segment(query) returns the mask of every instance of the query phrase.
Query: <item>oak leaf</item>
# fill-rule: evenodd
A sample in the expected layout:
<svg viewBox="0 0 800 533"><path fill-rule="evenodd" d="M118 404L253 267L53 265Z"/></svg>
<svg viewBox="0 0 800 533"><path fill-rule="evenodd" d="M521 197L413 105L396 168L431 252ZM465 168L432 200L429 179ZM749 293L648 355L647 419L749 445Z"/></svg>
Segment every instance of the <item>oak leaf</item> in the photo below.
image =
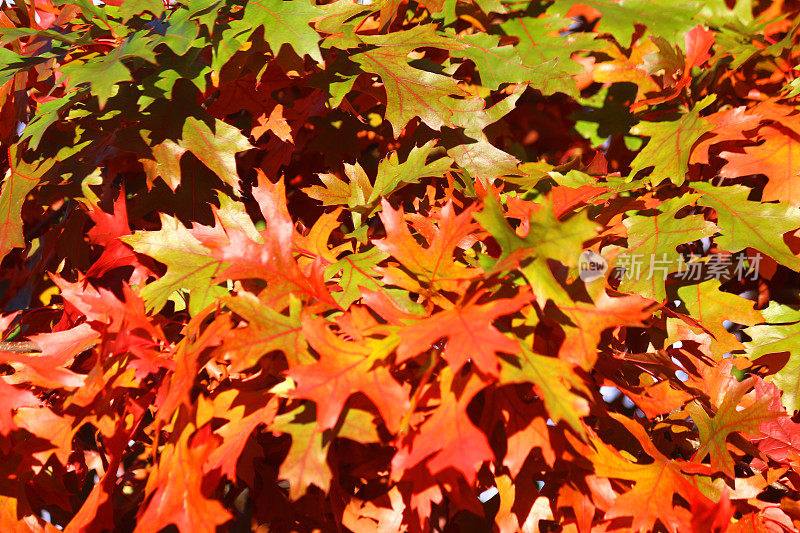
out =
<svg viewBox="0 0 800 533"><path fill-rule="evenodd" d="M396 138L409 122L416 117L436 131L444 127L455 127L456 116L463 108L464 104L470 105L474 101L480 101L482 106L482 99L469 98L469 94L451 77L413 67L409 64L407 56L412 50L422 47L433 47L447 50L462 49L467 46L454 39L436 34L433 24L421 24L412 29L385 35L366 35L359 38L372 49L350 56L364 71L379 75L385 87L387 100L385 117L391 124Z"/></svg>
<svg viewBox="0 0 800 533"><path fill-rule="evenodd" d="M779 125L767 125L758 130L758 138L763 142L754 146L747 146L743 148L744 153L725 151L719 155L728 161L720 172L721 176L731 178L754 174L765 174L769 180L763 189L762 201L775 200L788 203L794 206L800 206L800 188L798 187L800 171L798 160L800 156L800 138L797 133Z"/></svg>
<svg viewBox="0 0 800 533"><path fill-rule="evenodd" d="M503 360L501 366L500 383L533 383L537 394L542 398L547 413L554 422L565 421L581 436L584 432L581 418L589 414L589 405L586 399L573 391L580 392L588 396L590 392L581 378L576 374L573 364L561 359L539 355L521 343L521 352L517 360Z"/></svg>
<svg viewBox="0 0 800 533"><path fill-rule="evenodd" d="M453 468L462 474L468 483L473 483L481 463L492 459L494 455L484 434L471 422L467 413L467 406L473 398L487 384L474 374L455 374L448 369L443 369L440 375L440 403L423 423L418 430L399 439L398 450L391 462L393 479L400 479L406 471L427 459L426 465L431 474L436 475L446 469Z"/></svg>
<svg viewBox="0 0 800 533"><path fill-rule="evenodd" d="M189 425L180 433L175 442L167 444L158 464L154 469L148 480L149 493L153 495L138 517L135 533L154 533L173 523L181 530L213 533L217 526L224 524L232 517L231 513L216 500L208 498L204 493L202 487L202 465L215 447L215 439L208 425L195 431L193 426Z"/></svg>
<svg viewBox="0 0 800 533"><path fill-rule="evenodd" d="M721 235L715 238L719 247L730 252L735 252L751 248L768 255L779 263L794 270L800 270L800 258L795 256L781 238L775 238L800 227L800 208L783 203L764 203L748 200L749 189L740 185L734 185L723 187L716 187L708 183L693 183L692 187L703 194L698 201L699 204L714 208L716 212Z"/></svg>
<svg viewBox="0 0 800 533"><path fill-rule="evenodd" d="M495 299L483 304L477 303L482 294L475 295L470 300L451 309L442 311L405 327L399 332L400 340L397 350L397 361L402 362L421 353L428 351L435 342L443 338L447 338L442 355L454 372L458 372L468 361L472 361L481 372L487 375L498 375L499 365L497 354L501 352L515 354L519 352L518 343L495 328L492 323L501 316L515 313L532 299L529 294L523 293L514 298L508 299Z"/></svg>
<svg viewBox="0 0 800 533"><path fill-rule="evenodd" d="M239 316L247 321L247 326L232 329L227 332L221 346L217 351L219 356L231 361L230 372L240 372L257 364L261 358L275 350L282 351L290 367L313 362L313 358L308 351L307 343L301 334L300 303L297 299L291 299L289 306L289 316L277 311L251 293L241 292L234 296L225 296L220 301Z"/></svg>
<svg viewBox="0 0 800 533"><path fill-rule="evenodd" d="M593 303L577 301L571 304L561 306L557 309L569 318L571 324L562 326L567 336L559 349L559 357L588 371L595 363L598 356L597 347L603 331L611 327L624 326L637 327L643 325L652 314L653 302L637 295L611 296L604 289L595 294Z"/></svg>
<svg viewBox="0 0 800 533"><path fill-rule="evenodd" d="M287 455L280 467L278 477L289 481L289 497L294 501L307 493L308 487L312 484L327 492L330 486L332 474L327 461L327 457L330 441L324 437L322 432L314 422L314 413L313 406L306 404L286 413L277 416L269 427L274 432L291 435L291 446Z"/></svg>
<svg viewBox="0 0 800 533"><path fill-rule="evenodd" d="M719 230L715 224L704 219L703 215L691 215L681 218L674 218L680 208L694 200L695 196L686 195L663 204L663 212L654 216L635 215L625 219L624 224L627 229L628 239L628 249L617 258L617 265L625 266L626 270L619 286L620 292L635 292L640 295L660 302L666 298L665 280L670 273L677 272L684 268L684 257L676 250L679 245L714 235Z"/></svg>
<svg viewBox="0 0 800 533"><path fill-rule="evenodd" d="M596 439L592 440L594 451L589 451L595 473L599 476L627 480L633 482L632 487L616 498L605 512L604 518L629 517L633 519L631 531L644 531L653 529L656 523L660 522L671 532L681 531L690 524L691 516L689 510L673 505L673 497L676 493L688 501L698 498L704 498L687 471L692 472L696 470L692 465L668 458L657 449L639 423L614 413L609 413L611 417L621 423L636 439L641 445L645 453L654 460L649 463L633 463L612 447Z"/></svg>
<svg viewBox="0 0 800 533"><path fill-rule="evenodd" d="M286 373L297 382L297 388L291 392L291 397L313 399L317 406L318 431L335 427L347 399L353 394L360 392L367 396L377 407L390 431L396 431L410 405L407 390L393 378L385 361L393 346L385 342L365 338L349 341L337 336L329 327L325 319L305 315L302 319L302 331L307 342L321 356L317 362L291 367Z"/></svg>
<svg viewBox="0 0 800 533"><path fill-rule="evenodd" d="M278 55L284 45L288 45L301 57L307 54L318 63L322 63L323 59L318 44L321 39L320 35L313 29L309 23L312 19L323 16L324 11L311 2L303 0L294 0L290 2L285 2L281 0L264 0L260 2L248 2L245 7L242 22L233 26L240 32L250 34L260 27L264 27L264 35L274 56Z"/></svg>
<svg viewBox="0 0 800 533"><path fill-rule="evenodd" d="M8 156L11 163L5 174L0 192L0 243L0 260L6 256L12 249L25 246L25 242L22 230L21 212L23 203L29 192L33 190L45 174L54 164L54 160L31 164L24 161L16 148L9 151Z"/></svg>
<svg viewBox="0 0 800 533"><path fill-rule="evenodd" d="M684 183L693 146L703 135L713 128L700 114L703 109L712 103L715 97L712 95L697 103L689 113L683 115L675 121L653 122L642 122L633 129L632 133L651 137L648 143L637 155L631 163L631 177L641 171L653 166L649 179L654 186L667 179L677 186Z"/></svg>
<svg viewBox="0 0 800 533"><path fill-rule="evenodd" d="M775 418L779 417L780 413L769 410L773 399L769 397L762 397L752 404L739 410L738 405L743 396L753 385L753 380L747 380L737 384L733 389L727 392L713 417L709 416L700 404L695 400L686 406L686 410L690 415L697 426L700 437L700 446L694 455L695 459L702 459L706 454L710 454L711 466L729 476L734 478L734 461L727 449L726 439L731 433L740 432L750 434L757 434L761 424Z"/></svg>
<svg viewBox="0 0 800 533"><path fill-rule="evenodd" d="M712 349L717 357L734 350L743 349L743 345L729 332L724 328L724 322L728 321L749 326L763 322L764 318L760 312L752 308L752 303L737 295L719 290L720 282L716 280L709 280L698 284L680 287L677 292L692 317L714 336L715 340L712 344Z"/></svg>
<svg viewBox="0 0 800 533"><path fill-rule="evenodd" d="M386 229L387 238L372 241L376 248L390 255L402 265L409 273L390 267L384 270L384 281L412 291L416 291L422 289L433 292L444 290L449 291L456 291L463 287L472 278L478 275L478 270L457 262L453 256L460 242L477 228L471 221L472 213L469 209L456 216L452 202L447 203L442 210L436 229L426 239L430 245L423 247L415 240L408 228L402 207L395 211L387 201L383 199L383 207L380 217Z"/></svg>

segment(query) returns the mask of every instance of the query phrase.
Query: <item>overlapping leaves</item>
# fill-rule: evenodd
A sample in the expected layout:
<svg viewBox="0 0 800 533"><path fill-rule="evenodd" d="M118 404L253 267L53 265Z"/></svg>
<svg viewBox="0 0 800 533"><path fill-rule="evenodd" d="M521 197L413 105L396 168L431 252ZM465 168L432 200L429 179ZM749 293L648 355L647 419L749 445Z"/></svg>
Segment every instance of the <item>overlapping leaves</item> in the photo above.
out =
<svg viewBox="0 0 800 533"><path fill-rule="evenodd" d="M0 141L4 167L0 203L0 334L0 449L6 474L0 492L0 530L216 531L238 527L277 530L427 531L438 528L510 531L795 530L798 465L798 257L797 116L793 76L798 12L789 2L522 2L314 2L303 0L91 3L83 1L6 6L0 16Z"/></svg>

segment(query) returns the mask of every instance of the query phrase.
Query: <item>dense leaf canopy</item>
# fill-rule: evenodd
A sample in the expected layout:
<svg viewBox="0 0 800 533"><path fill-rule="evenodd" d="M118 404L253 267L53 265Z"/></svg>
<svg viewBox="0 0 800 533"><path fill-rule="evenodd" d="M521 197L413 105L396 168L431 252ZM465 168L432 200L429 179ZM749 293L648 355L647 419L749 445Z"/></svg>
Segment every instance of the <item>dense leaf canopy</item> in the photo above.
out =
<svg viewBox="0 0 800 533"><path fill-rule="evenodd" d="M136 532L293 531L670 531L797 531L800 523L800 120L797 70L800 3L794 0L524 0L108 0L18 0L0 9L0 466L0 531Z"/></svg>

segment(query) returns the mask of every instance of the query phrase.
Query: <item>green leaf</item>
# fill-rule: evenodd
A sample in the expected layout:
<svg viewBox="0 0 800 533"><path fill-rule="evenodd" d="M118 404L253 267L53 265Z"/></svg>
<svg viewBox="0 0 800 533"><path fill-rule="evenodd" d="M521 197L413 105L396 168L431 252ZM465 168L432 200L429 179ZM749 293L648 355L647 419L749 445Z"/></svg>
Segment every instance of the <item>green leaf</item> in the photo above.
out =
<svg viewBox="0 0 800 533"><path fill-rule="evenodd" d="M60 70L70 79L70 87L86 83L91 86L92 94L98 98L100 108L104 108L107 100L117 92L119 83L134 81L130 71L121 60L134 57L143 59L152 63L156 63L155 54L153 50L153 39L140 31L129 36L124 43L105 55L93 56L86 61L82 58L63 65Z"/></svg>
<svg viewBox="0 0 800 533"><path fill-rule="evenodd" d="M61 70L69 79L72 86L88 83L91 87L93 95L97 96L100 108L104 107L108 99L115 94L119 84L125 82L134 81L128 69L115 57L110 55L88 60L86 63L73 62L63 66Z"/></svg>
<svg viewBox="0 0 800 533"><path fill-rule="evenodd" d="M614 0L584 0L579 3L597 9L601 14L598 31L609 33L624 47L630 46L636 24L646 26L652 34L663 37L670 41L675 42L698 23L693 19L702 7L702 3L691 1L676 2L672 0L628 0L624 2L618 2ZM556 0L552 7L548 9L548 13L564 15L576 2L564 0Z"/></svg>
<svg viewBox="0 0 800 533"><path fill-rule="evenodd" d="M327 280L339 274L338 284L343 290L332 293L335 301L346 310L354 302L362 297L362 291L378 292L384 295L400 309L412 314L420 314L424 312L421 306L410 299L408 291L388 287L379 280L381 275L377 269L379 264L390 256L376 247L373 247L364 252L346 255L326 268L325 276Z"/></svg>
<svg viewBox="0 0 800 533"><path fill-rule="evenodd" d="M741 185L735 185L724 187L715 187L709 183L692 183L693 188L702 194L698 204L714 208L717 214L720 235L715 239L719 247L731 252L737 252L749 247L754 249L771 257L779 263L795 271L800 271L800 258L795 256L781 237L785 233L800 228L800 209L785 203L765 203L747 200L751 190Z"/></svg>
<svg viewBox="0 0 800 533"><path fill-rule="evenodd" d="M420 179L427 177L441 177L451 168L452 160L448 157L442 157L428 163L429 158L436 148L436 141L432 140L420 147L416 146L412 148L405 161L400 164L397 152L392 152L379 163L374 187L369 198L369 202L376 202L382 197L386 197L408 184L414 184L419 183Z"/></svg>
<svg viewBox="0 0 800 533"><path fill-rule="evenodd" d="M635 176L638 172L653 166L653 171L649 177L652 184L657 185L668 178L674 185L681 185L685 180L692 147L697 140L705 133L712 130L713 126L699 115L700 111L714 101L716 95L710 95L693 107L691 111L674 121L656 122L641 122L630 132L634 134L648 136L650 140L634 159L631 164L631 177Z"/></svg>
<svg viewBox="0 0 800 533"><path fill-rule="evenodd" d="M42 137L48 128L60 119L60 111L68 106L72 101L74 95L69 94L62 97L39 104L36 109L36 113L32 120L26 127L19 141L29 139L28 148L32 150L37 150L41 141Z"/></svg>
<svg viewBox="0 0 800 533"><path fill-rule="evenodd" d="M356 254L349 254L326 268L325 277L329 278L341 272L339 284L343 291L333 293L334 298L345 310L355 301L361 298L361 288L376 291L385 289L378 279L379 274L376 269L379 263L388 258L389 254L382 251L375 247L371 247L368 251Z"/></svg>
<svg viewBox="0 0 800 533"><path fill-rule="evenodd" d="M143 167L147 178L148 185L152 186L155 180L160 177L174 192L181 183L180 159L187 150L169 138L162 142L151 147L151 153L152 159L149 157L140 157L139 160ZM148 141L146 131L141 131L144 141Z"/></svg>
<svg viewBox="0 0 800 533"><path fill-rule="evenodd" d="M525 237L520 237L513 228L509 225L501 206L493 194L486 194L483 210L473 216L495 239L501 248L502 254L492 267L490 271L495 272L516 268L523 274L532 287L538 299L544 302L549 298L558 303L572 302L547 265L550 260L557 261L568 267L576 267L583 248L584 242L596 236L599 226L588 218L584 211L563 221L556 218L552 202L546 200L540 208L532 212L529 219L529 231Z"/></svg>
<svg viewBox="0 0 800 533"><path fill-rule="evenodd" d="M256 365L260 359L275 350L282 351L290 367L313 363L315 359L308 350L307 343L301 334L300 309L300 301L294 298L290 306L290 312L288 316L272 308L268 304L249 292L241 292L234 296L225 295L220 302L249 323L247 327L231 330L218 350L219 354L232 361L231 372L241 372Z"/></svg>
<svg viewBox="0 0 800 533"><path fill-rule="evenodd" d="M138 231L132 235L121 237L123 241L133 247L135 251L149 256L167 266L167 271L163 276L144 287L139 291L148 311L159 313L174 292L185 289L190 291L189 313L193 316L221 296L228 294L228 290L212 282L230 265L211 256L210 252L178 219L161 213L161 229L156 231Z"/></svg>
<svg viewBox="0 0 800 533"><path fill-rule="evenodd" d="M176 56L166 53L162 55L162 61L169 65L142 81L145 88L145 94L138 101L140 108L145 108L150 102L148 98L162 97L171 98L173 88L178 81L186 79L192 82L201 93L205 93L207 86L207 76L212 70L201 57L202 49L195 46L182 55ZM151 87L157 89L161 94L151 90L147 91Z"/></svg>
<svg viewBox="0 0 800 533"><path fill-rule="evenodd" d="M378 164L376 183L374 187L358 162L353 165L343 163L347 182L332 174L324 173L318 175L324 186L315 185L302 189L308 196L322 202L324 206L335 205L346 205L352 215L354 230L359 230L366 220L380 210L380 200L406 185L417 183L424 177L440 177L451 167L452 159L445 157L438 159L429 164L425 162L435 148L436 142L431 140L422 147L413 147L405 162L401 163L396 152L392 152Z"/></svg>
<svg viewBox="0 0 800 533"><path fill-rule="evenodd" d="M192 19L188 10L180 9L171 12L170 16L168 17L159 41L167 46L178 56L184 56L194 44L199 34L199 28L196 21Z"/></svg>
<svg viewBox="0 0 800 533"><path fill-rule="evenodd" d="M302 189L306 194L312 198L322 201L323 205L346 205L352 208L367 208L367 200L372 194L373 190L371 182L361 166L357 162L353 165L344 163L345 174L348 178L348 182L343 181L333 174L319 174L319 178L323 182L324 188L316 185Z"/></svg>
<svg viewBox="0 0 800 533"><path fill-rule="evenodd" d="M708 331L715 337L711 346L712 352L720 359L724 353L743 348L741 344L724 326L725 321L751 326L764 321L762 314L753 308L753 302L738 295L723 291L719 289L721 282L715 279L711 279L698 284L678 288L678 296L686 307L691 317L695 319Z"/></svg>
<svg viewBox="0 0 800 533"><path fill-rule="evenodd" d="M381 442L377 427L375 415L367 411L351 407L345 407L344 417L332 431L339 438L345 438L365 444L376 443Z"/></svg>
<svg viewBox="0 0 800 533"><path fill-rule="evenodd" d="M790 413L800 410L800 381L798 377L800 373L800 322L791 324L770 324L758 325L747 328L747 333L752 340L744 343L749 358L754 361L765 355L788 353L788 359L785 365L777 372L764 379L774 383L783 393L781 399L783 405Z"/></svg>
<svg viewBox="0 0 800 533"><path fill-rule="evenodd" d="M464 48L464 45L453 39L437 35L433 24L424 24L409 30L384 35L362 36L361 41L375 48L352 56L351 60L359 64L365 72L377 74L384 84L387 100L385 117L391 124L396 138L409 121L417 117L434 130L439 130L443 127L456 127L455 115L464 110L467 105L474 106L475 99L482 108L482 99L470 98L468 93L462 89L454 78L410 66L407 56L413 50L422 47L433 47L448 50Z"/></svg>
<svg viewBox="0 0 800 533"><path fill-rule="evenodd" d="M264 38L271 48L273 55L277 55L284 44L292 47L298 56L302 57L307 54L318 63L324 62L319 47L320 35L308 24L311 20L324 15L326 12L307 0L262 0L247 2L242 20L231 24L232 28L240 29L248 37L259 27L264 27Z"/></svg>
<svg viewBox="0 0 800 533"><path fill-rule="evenodd" d="M296 500L305 494L312 483L327 493L332 477L332 473L327 462L327 455L331 440L324 438L323 432L317 431L315 421L314 408L312 404L308 402L287 413L276 416L269 429L276 432L290 435L292 440L288 454L280 466L278 477L289 481L289 496L291 500Z"/></svg>
<svg viewBox="0 0 800 533"><path fill-rule="evenodd" d="M139 16L145 12L149 12L157 18L164 12L164 3L160 0L126 0L121 5L118 12L122 19L122 20L126 22L135 17Z"/></svg>
<svg viewBox="0 0 800 533"><path fill-rule="evenodd" d="M153 183L156 178L160 177L175 191L182 179L180 159L188 151L192 152L196 158L213 172L224 182L231 186L236 193L240 192L239 178L236 166L236 154L250 149L253 147L239 129L219 119L214 119L213 127L203 120L194 116L183 117L179 112L174 116L184 122L175 129L180 128L181 134L179 139L167 138L153 145L153 138L162 135L164 131L149 131L142 129L140 133L142 140L151 148L143 150L139 153L139 161L143 164L149 185Z"/></svg>
<svg viewBox="0 0 800 533"><path fill-rule="evenodd" d="M354 232L360 231L367 217L377 210L377 202L368 202L368 198L373 195L373 187L368 177L361 166L356 161L355 165L344 163L344 167L348 182L341 180L336 175L323 173L318 175L324 187L313 185L302 190L310 197L322 201L323 205L346 205L349 209L353 224Z"/></svg>
<svg viewBox="0 0 800 533"><path fill-rule="evenodd" d="M235 154L254 148L239 129L218 119L214 119L213 129L205 122L194 117L187 117L183 127L182 135L179 143L180 147L191 152L223 181L232 187L236 192L240 192L239 179L236 167Z"/></svg>
<svg viewBox="0 0 800 533"><path fill-rule="evenodd" d="M57 162L53 159L28 163L17 157L17 147L15 146L9 152L10 167L7 171L2 183L2 189L0 193L0 261L14 248L23 247L27 245L23 235L22 226L21 209L26 197L38 184L43 175Z"/></svg>
<svg viewBox="0 0 800 533"><path fill-rule="evenodd" d="M335 47L344 51L350 48L357 48L360 43L359 37L355 31L363 22L366 17L374 11L372 6L348 0L339 0L317 7L325 13L316 20L316 30L329 36L324 39L322 46L326 48Z"/></svg>
<svg viewBox="0 0 800 533"><path fill-rule="evenodd" d="M38 30L33 28L19 27L0 27L0 44L4 45L21 38L33 36L47 38L66 43L71 45L76 43L77 35L73 37L69 34L63 34L50 30Z"/></svg>
<svg viewBox="0 0 800 533"><path fill-rule="evenodd" d="M795 78L786 85L783 90L786 94L786 98L793 98L800 94L800 78ZM799 69L796 66L795 69Z"/></svg>
<svg viewBox="0 0 800 533"><path fill-rule="evenodd" d="M550 418L556 422L563 420L569 424L578 434L583 435L584 431L581 418L589 414L589 405L588 400L572 391L578 391L590 396L590 392L581 378L576 374L574 365L560 359L537 354L524 344L520 343L522 353L514 359L501 357L500 383L533 383L537 392L542 398Z"/></svg>
<svg viewBox="0 0 800 533"><path fill-rule="evenodd" d="M21 55L11 50L4 48L0 48L0 86L11 80L16 75L53 59L53 54L48 53L44 53L40 55L32 56Z"/></svg>
<svg viewBox="0 0 800 533"><path fill-rule="evenodd" d="M531 86L547 94L554 91L560 91L570 95L577 95L577 89L571 77L582 72L585 68L572 60L572 56L575 52L599 49L604 45L593 33L572 33L564 34L563 30L575 22L571 19L554 16L542 16L537 18L531 17L512 18L500 25L504 34L518 38L519 42L515 47L522 64L534 70L535 76L531 78ZM546 65L551 70L554 81L539 79ZM489 65L492 69L495 65Z"/></svg>
<svg viewBox="0 0 800 533"><path fill-rule="evenodd" d="M521 173L517 166L519 162L517 158L497 148L491 143L483 132L484 128L498 121L513 110L516 103L525 90L526 85L518 85L511 94L491 107L485 109L485 102L480 99L464 100L459 113L454 116L456 126L464 129L443 135L444 141L454 144L447 152L459 166L468 172L472 178L485 182L492 183L495 179L510 175Z"/></svg>
<svg viewBox="0 0 800 533"><path fill-rule="evenodd" d="M643 66L646 73L651 76L660 72L667 78L672 77L686 66L686 58L680 47L676 47L671 43L665 39L657 36L650 39L657 47L657 51L645 54L643 58L644 62Z"/></svg>
<svg viewBox="0 0 800 533"><path fill-rule="evenodd" d="M309 80L308 85L312 87L316 87L324 90L330 95L328 103L332 109L340 106L344 98L352 89L357 78L362 72L357 64L349 60L349 57L339 53L333 61L327 64L325 69L317 73Z"/></svg>
<svg viewBox="0 0 800 533"><path fill-rule="evenodd" d="M616 265L627 267L618 290L622 292L634 292L659 302L666 298L665 279L669 273L677 272L683 263L683 257L676 251L676 246L714 235L718 228L714 223L704 220L703 215L691 215L678 219L674 215L681 208L697 199L697 195L685 195L663 205L663 213L656 216L632 216L624 220L628 233L628 246L626 251L618 256Z"/></svg>
<svg viewBox="0 0 800 533"><path fill-rule="evenodd" d="M241 28L228 28L220 32L216 32L213 37L211 45L212 47L212 58L210 66L212 71L219 73L222 69L234 56L240 50L241 50L247 39L242 33Z"/></svg>
<svg viewBox="0 0 800 533"><path fill-rule="evenodd" d="M500 37L483 33L476 33L455 38L467 46L462 49L452 51L450 56L466 58L473 61L481 78L481 85L495 91L502 85L512 83L528 83L546 95L560 92L573 96L578 96L576 85L570 74L560 69L558 58L544 59L538 63L531 61L523 62L516 46L509 45L499 46Z"/></svg>

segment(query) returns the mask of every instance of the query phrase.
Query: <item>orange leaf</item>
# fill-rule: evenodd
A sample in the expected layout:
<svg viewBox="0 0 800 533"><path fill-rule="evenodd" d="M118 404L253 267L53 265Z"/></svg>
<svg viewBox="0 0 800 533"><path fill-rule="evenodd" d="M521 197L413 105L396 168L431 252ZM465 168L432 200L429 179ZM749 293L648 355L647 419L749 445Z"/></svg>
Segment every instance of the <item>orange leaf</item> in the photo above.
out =
<svg viewBox="0 0 800 533"><path fill-rule="evenodd" d="M431 291L446 290L459 290L464 282L478 275L478 270L454 262L453 254L460 241L478 227L470 222L472 217L471 208L456 216L451 200L442 210L437 229L431 231L432 235L428 239L429 247L422 247L413 237L406 224L403 209L394 210L387 201L383 199L380 217L386 229L387 237L372 242L377 248L391 255L422 284ZM391 283L410 290L417 290L419 286L412 282L403 280L405 276L400 273L387 272L387 276L392 278Z"/></svg>
<svg viewBox="0 0 800 533"><path fill-rule="evenodd" d="M167 444L156 467L148 481L148 487L152 492L152 497L144 509L137 518L137 526L133 533L157 533L170 524L174 524L182 531L191 531L195 533L214 533L217 526L225 523L233 516L217 501L206 497L202 489L202 466L217 444L208 424L195 432L193 426L189 425L184 428L176 442Z"/></svg>
<svg viewBox="0 0 800 533"><path fill-rule="evenodd" d="M271 131L281 140L285 142L294 143L292 135L292 129L284 116L282 104L276 104L269 116L263 114L257 118L258 124L252 130L252 134L256 140L263 136L267 131Z"/></svg>
<svg viewBox="0 0 800 533"><path fill-rule="evenodd" d="M763 190L763 201L779 200L800 207L800 137L793 132L778 125L764 126L759 132L759 137L764 140L760 145L744 147L744 153L723 152L719 155L728 161L719 174L728 178L754 174L765 174L769 180Z"/></svg>
<svg viewBox="0 0 800 533"><path fill-rule="evenodd" d="M401 341L397 349L398 362L402 362L430 349L435 342L443 338L448 339L442 354L455 373L470 360L474 361L477 368L488 375L497 375L499 367L496 353L501 352L514 354L519 352L518 342L502 334L492 324L498 317L516 312L532 299L531 293L525 292L512 299L492 300L484 304L477 304L480 294L475 296L466 303L438 313L404 328L400 331Z"/></svg>
<svg viewBox="0 0 800 533"><path fill-rule="evenodd" d="M353 342L345 340L332 332L324 319L307 315L302 318L303 334L310 345L321 356L318 362L292 367L286 373L298 383L297 388L290 394L294 397L312 399L317 405L318 430L322 431L335 426L346 401L352 394L360 392L367 396L377 407L390 431L394 432L398 429L401 420L410 406L407 390L392 377L387 365L380 360L379 342L374 347L368 342Z"/></svg>
<svg viewBox="0 0 800 533"><path fill-rule="evenodd" d="M460 472L469 483L473 483L482 462L490 460L494 457L485 434L473 425L467 413L467 406L473 397L487 384L474 374L455 375L446 367L441 373L440 380L441 403L419 429L398 444L399 449L392 460L392 479L400 479L405 471L410 469L427 458L427 466L431 473L435 475L450 467Z"/></svg>

